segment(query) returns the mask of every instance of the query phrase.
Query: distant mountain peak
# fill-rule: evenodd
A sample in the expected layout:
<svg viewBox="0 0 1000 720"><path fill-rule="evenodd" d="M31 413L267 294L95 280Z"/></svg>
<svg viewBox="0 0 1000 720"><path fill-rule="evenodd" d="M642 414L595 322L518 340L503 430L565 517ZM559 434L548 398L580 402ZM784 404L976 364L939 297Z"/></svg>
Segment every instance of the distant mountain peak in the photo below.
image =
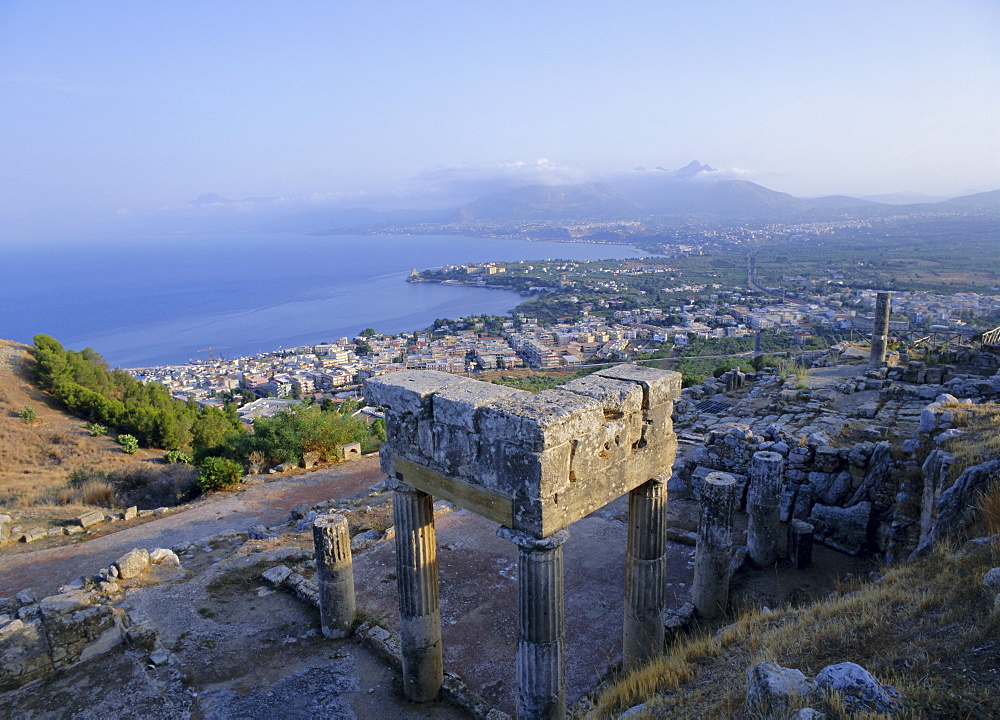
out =
<svg viewBox="0 0 1000 720"><path fill-rule="evenodd" d="M205 193L192 200L190 204L196 206L219 204L228 204L234 202L220 196L216 193Z"/></svg>
<svg viewBox="0 0 1000 720"><path fill-rule="evenodd" d="M681 179L690 179L702 172L713 172L716 170L707 164L703 164L696 160L692 160L689 164L675 171L674 176Z"/></svg>

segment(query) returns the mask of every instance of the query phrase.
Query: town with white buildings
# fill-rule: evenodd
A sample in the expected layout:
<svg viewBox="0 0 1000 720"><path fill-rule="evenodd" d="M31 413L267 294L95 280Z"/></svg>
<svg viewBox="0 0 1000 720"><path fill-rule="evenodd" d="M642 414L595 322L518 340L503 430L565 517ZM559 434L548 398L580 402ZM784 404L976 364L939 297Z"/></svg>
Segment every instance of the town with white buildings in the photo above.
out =
<svg viewBox="0 0 1000 720"><path fill-rule="evenodd" d="M573 307L572 315L546 324L521 311L505 317L470 317L438 322L434 327L393 335L367 332L351 338L246 357L130 370L137 379L164 384L176 398L210 406L236 401L245 420L275 413L299 398L335 402L358 395L359 384L368 377L405 369L428 369L460 374L525 367L537 369L569 367L600 361L621 361L670 348L678 349L695 340L744 337L762 331L780 332L798 343L822 330L861 336L870 332L876 291L844 288L837 279L782 278L798 289L791 297L750 292L746 288L665 280L661 289L673 299L656 306L624 308L628 286L616 277L663 273L663 268L618 268L597 273L591 268L585 281L572 276L572 265L544 269L559 278L559 287L546 286L544 296L560 299L561 307ZM1000 295L961 294L937 295L920 292L894 292L891 331L904 332L911 329L972 334L977 319L1000 317ZM459 268L473 285L506 269L498 263L448 267L452 277ZM577 296L592 297L599 292L597 301L586 301ZM529 288L536 297L543 287ZM643 294L631 297L643 303Z"/></svg>

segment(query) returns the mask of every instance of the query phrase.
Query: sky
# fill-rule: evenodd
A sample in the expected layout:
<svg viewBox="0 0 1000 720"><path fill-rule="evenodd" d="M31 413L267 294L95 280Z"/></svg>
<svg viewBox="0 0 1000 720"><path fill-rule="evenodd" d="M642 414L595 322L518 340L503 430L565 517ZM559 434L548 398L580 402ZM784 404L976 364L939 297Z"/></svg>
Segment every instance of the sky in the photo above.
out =
<svg viewBox="0 0 1000 720"><path fill-rule="evenodd" d="M30 234L47 226L96 227L124 216L171 211L208 192L230 199L288 197L349 206L377 196L413 194L436 182L471 182L495 176L541 182L580 181L643 167L681 167L694 159L796 196L913 192L949 196L1000 188L1000 9L997 0L785 2L718 0L468 2L447 0L256 2L252 0L162 3L0 0L0 232Z"/></svg>

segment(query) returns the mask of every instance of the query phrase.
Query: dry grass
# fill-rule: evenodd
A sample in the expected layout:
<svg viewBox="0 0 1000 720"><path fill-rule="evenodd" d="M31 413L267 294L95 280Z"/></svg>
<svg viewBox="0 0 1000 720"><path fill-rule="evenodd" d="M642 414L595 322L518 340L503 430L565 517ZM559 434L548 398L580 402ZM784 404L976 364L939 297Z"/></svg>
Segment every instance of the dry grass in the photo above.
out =
<svg viewBox="0 0 1000 720"><path fill-rule="evenodd" d="M981 494L978 505L978 525L974 530L977 536L988 536L1000 534L1000 480L994 482Z"/></svg>
<svg viewBox="0 0 1000 720"><path fill-rule="evenodd" d="M84 505L111 508L115 503L115 495L114 488L107 483L99 480L89 480L77 487L66 487L57 492L56 501L61 505Z"/></svg>
<svg viewBox="0 0 1000 720"><path fill-rule="evenodd" d="M813 676L828 664L850 661L858 663L903 693L908 705L901 718L946 717L1000 718L1000 698L996 670L1000 660L1000 615L981 583L984 572L1000 563L1000 544L964 554L942 549L926 559L887 570L879 581L844 588L828 600L799 608L747 612L715 637L702 636L679 643L668 656L622 678L601 696L592 717L609 718L631 706L647 701L650 718L750 718L745 712L746 672L753 664L767 659Z"/></svg>
<svg viewBox="0 0 1000 720"><path fill-rule="evenodd" d="M0 340L0 512L11 515L15 524L50 525L88 506L109 507L107 491L96 486L85 493L66 487L67 480L73 471L98 467L105 471L145 466L162 456L158 451L141 450L134 456L128 456L108 437L91 437L82 420L64 412L56 401L38 388L32 378L34 361L27 346ZM17 414L28 404L36 410L36 420L27 424Z"/></svg>
<svg viewBox="0 0 1000 720"><path fill-rule="evenodd" d="M949 403L944 405L954 413L952 424L964 430L963 434L946 442L944 448L954 454L956 459L951 471L952 479L956 479L966 467L1000 457L1000 403L986 403L974 405Z"/></svg>

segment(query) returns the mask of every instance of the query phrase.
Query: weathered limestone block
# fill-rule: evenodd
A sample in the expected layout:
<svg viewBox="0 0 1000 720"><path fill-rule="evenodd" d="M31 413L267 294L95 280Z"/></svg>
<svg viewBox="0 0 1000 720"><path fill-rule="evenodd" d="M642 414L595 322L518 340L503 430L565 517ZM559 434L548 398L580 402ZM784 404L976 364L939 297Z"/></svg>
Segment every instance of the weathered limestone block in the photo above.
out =
<svg viewBox="0 0 1000 720"><path fill-rule="evenodd" d="M984 463L972 466L963 471L953 485L942 493L936 504L936 519L927 535L920 543L913 555L918 556L928 552L935 542L948 538L966 539L977 515L977 497L1000 472L1000 460L991 460Z"/></svg>
<svg viewBox="0 0 1000 720"><path fill-rule="evenodd" d="M558 389L553 389L534 394L526 393L501 399L482 407L479 414L480 429L483 434L493 437L505 437L528 450L541 451L594 432L603 424L605 417L600 401L573 393L567 393Z"/></svg>
<svg viewBox="0 0 1000 720"><path fill-rule="evenodd" d="M821 446L816 449L814 460L814 465L816 472L833 473L838 469L840 463L839 450L836 448L828 446Z"/></svg>
<svg viewBox="0 0 1000 720"><path fill-rule="evenodd" d="M149 564L150 560L149 551L137 548L130 551L118 559L115 565L118 571L118 576L122 579L130 579L143 573Z"/></svg>
<svg viewBox="0 0 1000 720"><path fill-rule="evenodd" d="M316 452L307 452L303 454L302 463L302 467L305 469L312 469L320 459L320 453Z"/></svg>
<svg viewBox="0 0 1000 720"><path fill-rule="evenodd" d="M751 713L758 713L771 717L784 717L789 711L792 705L811 695L815 687L814 682L797 669L786 668L771 662L762 662L753 666L747 671L748 687L745 704L746 710Z"/></svg>
<svg viewBox="0 0 1000 720"><path fill-rule="evenodd" d="M22 534L20 540L25 543L30 543L47 537L48 533L44 528L34 528L26 531Z"/></svg>
<svg viewBox="0 0 1000 720"><path fill-rule="evenodd" d="M130 506L124 510L123 519L127 521L134 519L138 516L138 510L137 506Z"/></svg>
<svg viewBox="0 0 1000 720"><path fill-rule="evenodd" d="M149 553L149 560L151 564L155 564L162 565L180 567L180 562L179 557L171 550L164 548L157 548Z"/></svg>
<svg viewBox="0 0 1000 720"><path fill-rule="evenodd" d="M40 613L50 648L53 662L56 667L64 666L106 650L120 643L124 637L112 606L98 604L98 599L92 593L76 592L46 597L39 602Z"/></svg>
<svg viewBox="0 0 1000 720"><path fill-rule="evenodd" d="M949 471L955 460L954 454L935 448L928 456L922 466L923 477L924 481L921 496L921 508L919 541L923 541L929 533L936 517L936 504L949 481Z"/></svg>
<svg viewBox="0 0 1000 720"><path fill-rule="evenodd" d="M17 685L35 678L52 670L52 660L46 635L40 619L28 620L6 618L0 621L0 688L6 684Z"/></svg>
<svg viewBox="0 0 1000 720"><path fill-rule="evenodd" d="M815 530L815 539L836 550L858 556L866 546L868 539L868 529L871 512L871 503L863 502L851 508L834 507L817 504L813 506L809 521Z"/></svg>
<svg viewBox="0 0 1000 720"><path fill-rule="evenodd" d="M639 384L643 390L643 407L652 407L671 402L680 396L681 390L681 373L662 371L631 364L622 364L598 371L595 375Z"/></svg>
<svg viewBox="0 0 1000 720"><path fill-rule="evenodd" d="M903 708L903 695L892 686L882 685L871 673L855 663L846 662L824 667L816 676L815 683L818 692L835 692L840 694L844 711L850 714L871 713L895 714Z"/></svg>
<svg viewBox="0 0 1000 720"><path fill-rule="evenodd" d="M852 480L850 474L846 472L834 473L811 472L808 476L808 481L814 497L818 502L828 505L838 505L850 494L852 487Z"/></svg>
<svg viewBox="0 0 1000 720"><path fill-rule="evenodd" d="M568 383L563 387L534 394L429 371L404 371L366 381L367 400L386 409L387 441L380 455L384 471L392 477L501 523L543 537L561 529L670 468L677 448L671 420L673 400L679 392L679 374L630 366L617 366Z"/></svg>
<svg viewBox="0 0 1000 720"><path fill-rule="evenodd" d="M864 501L871 502L876 512L884 512L891 504L895 493L894 474L894 462L892 458L892 451L890 443L886 441L882 441L875 444L869 458L864 479L851 498L846 504L849 507Z"/></svg>
<svg viewBox="0 0 1000 720"><path fill-rule="evenodd" d="M95 510L84 513L76 519L76 523L82 527L87 528L105 521L105 516L103 512L99 510Z"/></svg>

